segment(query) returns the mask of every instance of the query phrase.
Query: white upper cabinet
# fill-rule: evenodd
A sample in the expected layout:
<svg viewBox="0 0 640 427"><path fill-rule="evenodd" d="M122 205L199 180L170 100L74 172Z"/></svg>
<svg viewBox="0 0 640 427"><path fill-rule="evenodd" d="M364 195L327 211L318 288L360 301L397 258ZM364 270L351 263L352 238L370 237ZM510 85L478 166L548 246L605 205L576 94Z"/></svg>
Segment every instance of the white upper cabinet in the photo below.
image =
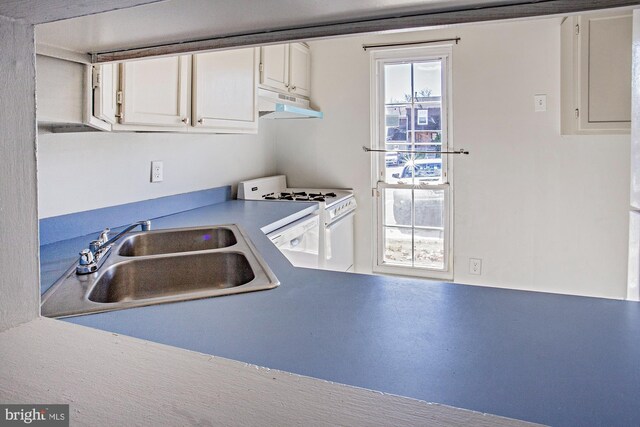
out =
<svg viewBox="0 0 640 427"><path fill-rule="evenodd" d="M189 64L191 56L180 56L176 57L167 57L129 62L121 64L120 86L121 90L121 110L120 123L124 125L144 125L179 128L186 128L190 121L190 72Z"/></svg>
<svg viewBox="0 0 640 427"><path fill-rule="evenodd" d="M294 43L290 45L289 54L289 91L302 96L309 97L310 93L310 75L311 59L309 47L301 43Z"/></svg>
<svg viewBox="0 0 640 427"><path fill-rule="evenodd" d="M280 92L285 92L309 98L310 94L310 64L311 59L309 47L302 43L293 43L280 45L261 47L261 66L260 85L274 89Z"/></svg>
<svg viewBox="0 0 640 427"><path fill-rule="evenodd" d="M285 92L288 90L289 80L289 44L274 45L261 48L261 59L262 69L260 81L261 84Z"/></svg>
<svg viewBox="0 0 640 427"><path fill-rule="evenodd" d="M258 128L257 92L259 57L259 52L257 48L240 49L199 54L193 55L193 125L197 128L210 128L220 132L239 133L256 133Z"/></svg>
<svg viewBox="0 0 640 427"><path fill-rule="evenodd" d="M38 55L38 85L43 89L38 92L38 126L57 132L68 132L93 128L100 130L212 133L258 133L258 111L257 92L259 81L260 48L244 48L232 50L191 55L145 59L118 64L88 65Z"/></svg>
<svg viewBox="0 0 640 427"><path fill-rule="evenodd" d="M562 134L598 134L629 133L631 117L631 68L632 32L632 17L629 11L611 13L611 12L568 17L562 25Z"/></svg>
<svg viewBox="0 0 640 427"><path fill-rule="evenodd" d="M36 59L37 73L37 119L39 123L55 123L82 124L83 76L84 65L49 57L38 55Z"/></svg>
<svg viewBox="0 0 640 427"><path fill-rule="evenodd" d="M36 59L37 75L38 98L37 113L38 127L53 132L71 132L91 130L111 130L111 123L100 119L94 116L93 93L94 86L92 74L93 66L42 55L37 55Z"/></svg>
<svg viewBox="0 0 640 427"><path fill-rule="evenodd" d="M110 124L116 123L117 107L118 75L118 64L107 64L93 67L93 112L95 117Z"/></svg>

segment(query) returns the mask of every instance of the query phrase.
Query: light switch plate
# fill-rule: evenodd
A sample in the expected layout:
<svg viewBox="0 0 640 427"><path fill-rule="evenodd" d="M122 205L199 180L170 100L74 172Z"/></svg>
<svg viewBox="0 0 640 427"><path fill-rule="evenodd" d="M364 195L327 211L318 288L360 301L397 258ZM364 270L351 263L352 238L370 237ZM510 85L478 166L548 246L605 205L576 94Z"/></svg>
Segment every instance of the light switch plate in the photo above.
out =
<svg viewBox="0 0 640 427"><path fill-rule="evenodd" d="M537 94L539 95L534 95L534 108L535 112L542 112L546 111L547 102L546 95L547 94Z"/></svg>

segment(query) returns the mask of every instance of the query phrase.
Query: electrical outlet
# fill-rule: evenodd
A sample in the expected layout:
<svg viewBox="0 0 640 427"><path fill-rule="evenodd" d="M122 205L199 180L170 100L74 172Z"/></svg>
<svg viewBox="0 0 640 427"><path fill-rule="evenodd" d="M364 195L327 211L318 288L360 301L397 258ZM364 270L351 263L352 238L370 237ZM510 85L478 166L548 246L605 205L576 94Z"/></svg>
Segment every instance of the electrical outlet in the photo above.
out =
<svg viewBox="0 0 640 427"><path fill-rule="evenodd" d="M540 94L538 95L534 95L534 111L537 112L542 112L546 111L546 106L547 102L546 95L544 94Z"/></svg>
<svg viewBox="0 0 640 427"><path fill-rule="evenodd" d="M151 164L151 182L159 182L163 181L163 162L161 161L152 161Z"/></svg>
<svg viewBox="0 0 640 427"><path fill-rule="evenodd" d="M469 273L472 274L477 275L481 275L482 264L482 260L477 258L470 258L469 261Z"/></svg>

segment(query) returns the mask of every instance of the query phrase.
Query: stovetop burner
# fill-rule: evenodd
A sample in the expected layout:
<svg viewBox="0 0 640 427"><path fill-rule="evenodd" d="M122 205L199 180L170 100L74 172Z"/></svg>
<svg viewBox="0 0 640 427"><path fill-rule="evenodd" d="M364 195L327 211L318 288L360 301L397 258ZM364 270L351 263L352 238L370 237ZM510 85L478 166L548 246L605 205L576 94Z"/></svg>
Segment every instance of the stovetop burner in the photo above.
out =
<svg viewBox="0 0 640 427"><path fill-rule="evenodd" d="M278 200L301 201L313 201L324 202L328 198L332 198L336 197L336 193L330 192L323 194L322 192L316 193L308 193L304 191L271 193L262 196L263 199L268 200Z"/></svg>
<svg viewBox="0 0 640 427"><path fill-rule="evenodd" d="M288 187L285 175L277 175L240 182L238 186L238 199L249 200L284 201L288 201L313 202L321 204L320 208L329 209L333 206L353 196L353 190L349 189L336 189L324 187L317 188L305 187Z"/></svg>
<svg viewBox="0 0 640 427"><path fill-rule="evenodd" d="M313 198L329 198L336 197L336 193L332 192L322 194L322 192L318 192L320 193L309 193L309 196Z"/></svg>

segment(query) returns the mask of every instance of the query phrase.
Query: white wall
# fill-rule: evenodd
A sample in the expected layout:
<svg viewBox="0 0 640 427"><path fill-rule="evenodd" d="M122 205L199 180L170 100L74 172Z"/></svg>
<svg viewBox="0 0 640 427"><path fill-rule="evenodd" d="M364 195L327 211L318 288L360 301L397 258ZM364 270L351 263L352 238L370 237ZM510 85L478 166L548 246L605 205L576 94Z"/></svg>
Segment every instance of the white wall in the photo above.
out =
<svg viewBox="0 0 640 427"><path fill-rule="evenodd" d="M159 133L95 133L43 134L39 135L38 162L40 217L42 218L131 202L232 184L235 192L235 185L240 180L273 174L275 170L274 126L271 121L260 121L259 135L231 135ZM164 164L164 182L150 184L150 164L152 160L162 160Z"/></svg>
<svg viewBox="0 0 640 427"><path fill-rule="evenodd" d="M35 98L35 57L33 26L0 17L0 113L0 188L0 331L38 317L39 309L38 225L37 219L36 165Z"/></svg>
<svg viewBox="0 0 640 427"><path fill-rule="evenodd" d="M364 273L371 270L372 210L370 174L371 158L361 150L361 145L369 145L369 54L362 51L362 43L423 40L459 36L463 39L453 50L453 139L455 147L469 149L472 155L455 158L454 280L460 283L616 298L625 298L627 262L629 167L629 136L560 136L560 20L556 18L517 22L474 25L415 33L402 33L312 42L312 100L326 115L323 121L280 122L278 126L277 171L286 174L293 186L354 187L360 207L356 219L356 270ZM533 95L547 94L548 112L534 113ZM483 259L482 276L468 275L469 257Z"/></svg>

